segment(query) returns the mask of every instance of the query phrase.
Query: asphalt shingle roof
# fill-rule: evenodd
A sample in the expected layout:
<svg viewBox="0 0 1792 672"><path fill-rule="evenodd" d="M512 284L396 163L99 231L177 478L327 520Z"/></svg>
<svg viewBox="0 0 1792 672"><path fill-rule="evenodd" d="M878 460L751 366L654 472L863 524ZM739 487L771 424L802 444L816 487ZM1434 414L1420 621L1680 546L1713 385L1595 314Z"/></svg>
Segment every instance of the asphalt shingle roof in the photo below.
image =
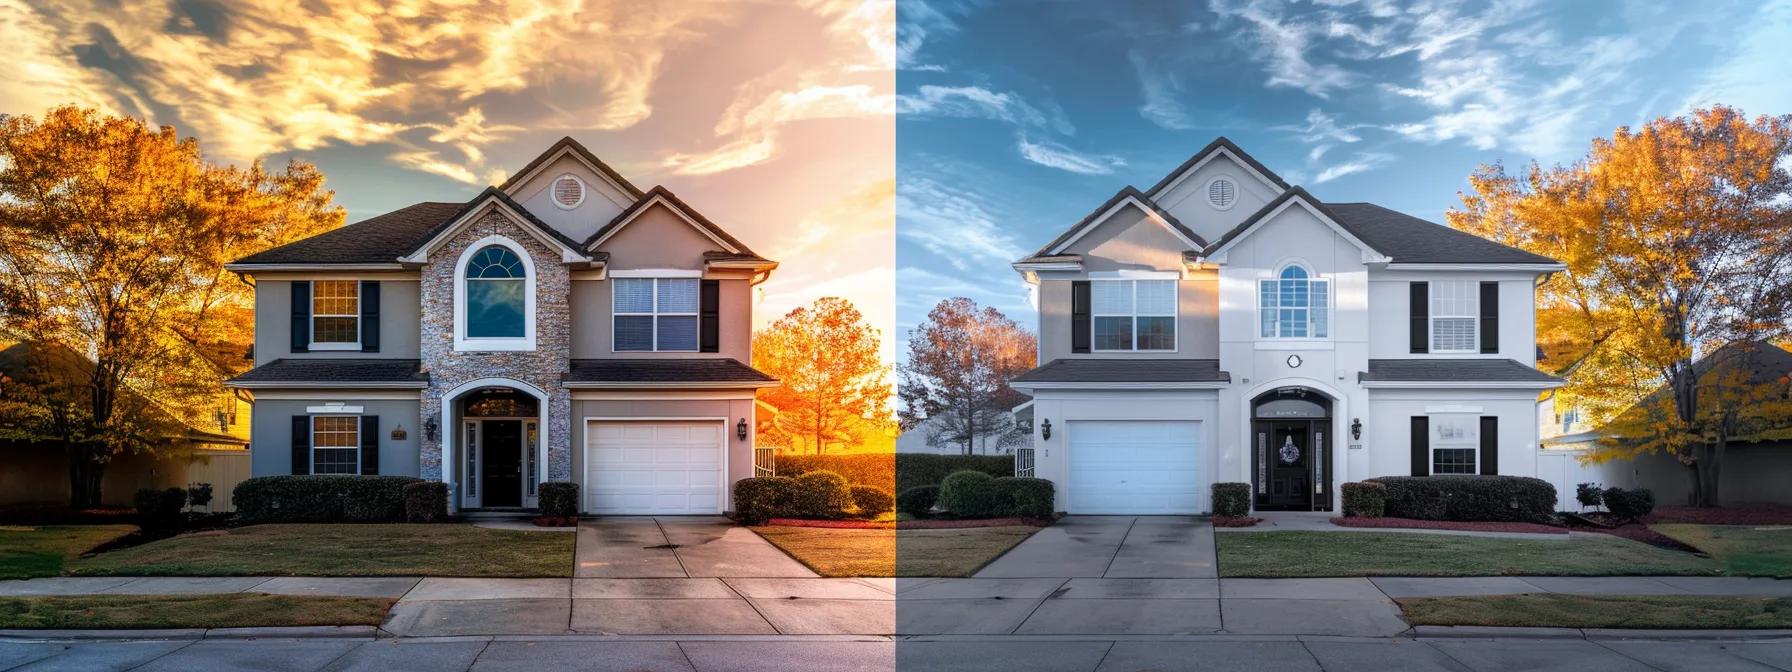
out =
<svg viewBox="0 0 1792 672"><path fill-rule="evenodd" d="M732 358L680 358L672 359L571 359L570 369L563 377L563 381L570 383L587 382L680 382L684 383L777 382L774 378Z"/></svg>
<svg viewBox="0 0 1792 672"><path fill-rule="evenodd" d="M428 374L421 371L420 361L416 359L335 358L300 359L280 358L254 368L229 381L231 383L302 383L313 382L336 383L416 383L420 386L429 382Z"/></svg>
<svg viewBox="0 0 1792 672"><path fill-rule="evenodd" d="M338 264L367 263L394 263L397 258L410 253L434 229L459 213L467 206L463 203L423 202L239 259L234 263L249 264L333 263Z"/></svg>
<svg viewBox="0 0 1792 672"><path fill-rule="evenodd" d="M1020 260L1021 263L1043 261L1048 261L1066 255L1052 255L1051 250L1068 240L1091 222L1116 205L1129 197L1135 198L1153 213L1162 218L1186 237L1197 244L1204 245L1205 241L1201 236L1181 223L1178 219L1162 208L1151 198L1131 185L1123 188L1057 237L1027 258Z"/></svg>
<svg viewBox="0 0 1792 672"><path fill-rule="evenodd" d="M1454 381L1547 383L1561 380L1511 359L1491 359L1413 358L1409 359L1372 359L1368 361L1368 371L1359 373L1359 382L1450 382Z"/></svg>
<svg viewBox="0 0 1792 672"><path fill-rule="evenodd" d="M1358 202L1354 203L1326 203L1325 207L1339 224L1376 250L1390 257L1397 263L1475 263L1551 264L1558 263L1553 259L1508 246L1374 204Z"/></svg>
<svg viewBox="0 0 1792 672"><path fill-rule="evenodd" d="M1082 359L1057 359L1017 376L1013 381L1018 383L1035 382L1149 382L1168 383L1191 382L1230 382L1229 373L1220 370L1218 359Z"/></svg>

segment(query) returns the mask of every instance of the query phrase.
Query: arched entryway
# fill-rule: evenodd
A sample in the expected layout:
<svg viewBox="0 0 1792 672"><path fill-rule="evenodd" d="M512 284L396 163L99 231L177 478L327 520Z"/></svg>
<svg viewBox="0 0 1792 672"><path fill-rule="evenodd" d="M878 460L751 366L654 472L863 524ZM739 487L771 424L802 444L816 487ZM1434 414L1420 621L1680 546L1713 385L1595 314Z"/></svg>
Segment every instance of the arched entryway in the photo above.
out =
<svg viewBox="0 0 1792 672"><path fill-rule="evenodd" d="M462 385L443 397L444 426L450 429L443 432L444 455L454 457L448 472L458 486L459 506L464 509L506 510L536 508L538 489L542 479L544 455L543 432L546 426L546 394L528 384L506 379L483 379Z"/></svg>
<svg viewBox="0 0 1792 672"><path fill-rule="evenodd" d="M1252 476L1254 508L1260 510L1330 511L1332 507L1332 475L1328 465L1333 448L1330 435L1332 399L1321 393L1302 387L1282 387L1261 394L1251 401L1252 433Z"/></svg>

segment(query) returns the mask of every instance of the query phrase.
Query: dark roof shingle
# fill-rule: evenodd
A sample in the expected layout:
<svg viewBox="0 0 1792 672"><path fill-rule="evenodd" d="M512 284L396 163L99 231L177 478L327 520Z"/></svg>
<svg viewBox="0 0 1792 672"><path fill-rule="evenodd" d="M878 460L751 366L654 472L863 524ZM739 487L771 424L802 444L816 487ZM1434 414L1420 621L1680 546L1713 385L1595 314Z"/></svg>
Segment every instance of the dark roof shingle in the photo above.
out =
<svg viewBox="0 0 1792 672"><path fill-rule="evenodd" d="M1412 358L1408 359L1372 359L1368 361L1368 371L1359 372L1359 382L1504 382L1531 383L1558 383L1562 380L1510 359L1450 358Z"/></svg>
<svg viewBox="0 0 1792 672"><path fill-rule="evenodd" d="M662 196L677 209L687 215L700 226L735 249L746 258L757 260L765 260L747 246L684 202L673 192L661 185L656 185L638 198L638 200L620 212L607 223L592 234L578 247L585 250L650 204L655 196Z"/></svg>
<svg viewBox="0 0 1792 672"><path fill-rule="evenodd" d="M363 263L395 263L398 258L410 253L428 233L466 208L466 203L422 202L236 260L234 264L283 264L306 263L348 264Z"/></svg>
<svg viewBox="0 0 1792 672"><path fill-rule="evenodd" d="M1395 263L1510 264L1556 264L1553 259L1515 248L1370 203L1326 203L1325 207L1339 224L1371 247L1393 259Z"/></svg>
<svg viewBox="0 0 1792 672"><path fill-rule="evenodd" d="M766 383L777 382L773 377L732 358L679 358L675 359L575 359L570 361L570 370L561 378L568 383Z"/></svg>
<svg viewBox="0 0 1792 672"><path fill-rule="evenodd" d="M419 388L427 384L430 376L421 370L420 361L416 359L332 358L303 359L280 358L252 369L226 382L230 384L324 383L339 384L367 383L382 384L415 383Z"/></svg>
<svg viewBox="0 0 1792 672"><path fill-rule="evenodd" d="M1129 197L1133 198L1198 245L1206 245L1205 240L1198 234L1184 225L1174 216L1162 208L1152 199L1132 186L1128 185L1117 192L1111 197L1062 233L1022 262L1033 261L1054 256L1051 252L1056 247L1068 241L1086 226L1111 208Z"/></svg>
<svg viewBox="0 0 1792 672"><path fill-rule="evenodd" d="M1229 373L1220 370L1218 359L1098 359L1080 358L1076 359L1057 359L1017 376L1013 382L1022 383L1032 382L1147 383L1230 382Z"/></svg>

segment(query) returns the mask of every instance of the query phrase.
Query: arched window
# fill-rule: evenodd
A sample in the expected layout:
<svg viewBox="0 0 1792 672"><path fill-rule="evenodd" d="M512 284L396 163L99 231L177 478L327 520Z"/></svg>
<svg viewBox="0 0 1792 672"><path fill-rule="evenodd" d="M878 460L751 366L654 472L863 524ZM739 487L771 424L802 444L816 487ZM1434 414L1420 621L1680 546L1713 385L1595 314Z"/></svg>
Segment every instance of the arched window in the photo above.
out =
<svg viewBox="0 0 1792 672"><path fill-rule="evenodd" d="M513 250L494 244L479 249L464 264L465 337L469 339L520 339L526 336L528 302L527 291L527 269L522 259Z"/></svg>
<svg viewBox="0 0 1792 672"><path fill-rule="evenodd" d="M1290 264L1281 269L1274 280L1260 280L1259 312L1261 325L1260 336L1264 338L1326 338L1329 334L1329 280L1313 277L1306 268L1297 264Z"/></svg>

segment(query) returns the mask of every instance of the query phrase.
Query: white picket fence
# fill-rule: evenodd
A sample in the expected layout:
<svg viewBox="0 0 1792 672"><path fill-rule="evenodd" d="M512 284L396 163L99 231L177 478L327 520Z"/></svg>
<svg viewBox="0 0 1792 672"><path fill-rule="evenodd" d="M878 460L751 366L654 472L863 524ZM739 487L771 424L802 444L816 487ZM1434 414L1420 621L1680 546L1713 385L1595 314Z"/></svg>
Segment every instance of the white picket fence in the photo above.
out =
<svg viewBox="0 0 1792 672"><path fill-rule="evenodd" d="M1022 478L1033 478L1035 473L1035 448L1018 448L1014 451L1015 461L1014 476Z"/></svg>

